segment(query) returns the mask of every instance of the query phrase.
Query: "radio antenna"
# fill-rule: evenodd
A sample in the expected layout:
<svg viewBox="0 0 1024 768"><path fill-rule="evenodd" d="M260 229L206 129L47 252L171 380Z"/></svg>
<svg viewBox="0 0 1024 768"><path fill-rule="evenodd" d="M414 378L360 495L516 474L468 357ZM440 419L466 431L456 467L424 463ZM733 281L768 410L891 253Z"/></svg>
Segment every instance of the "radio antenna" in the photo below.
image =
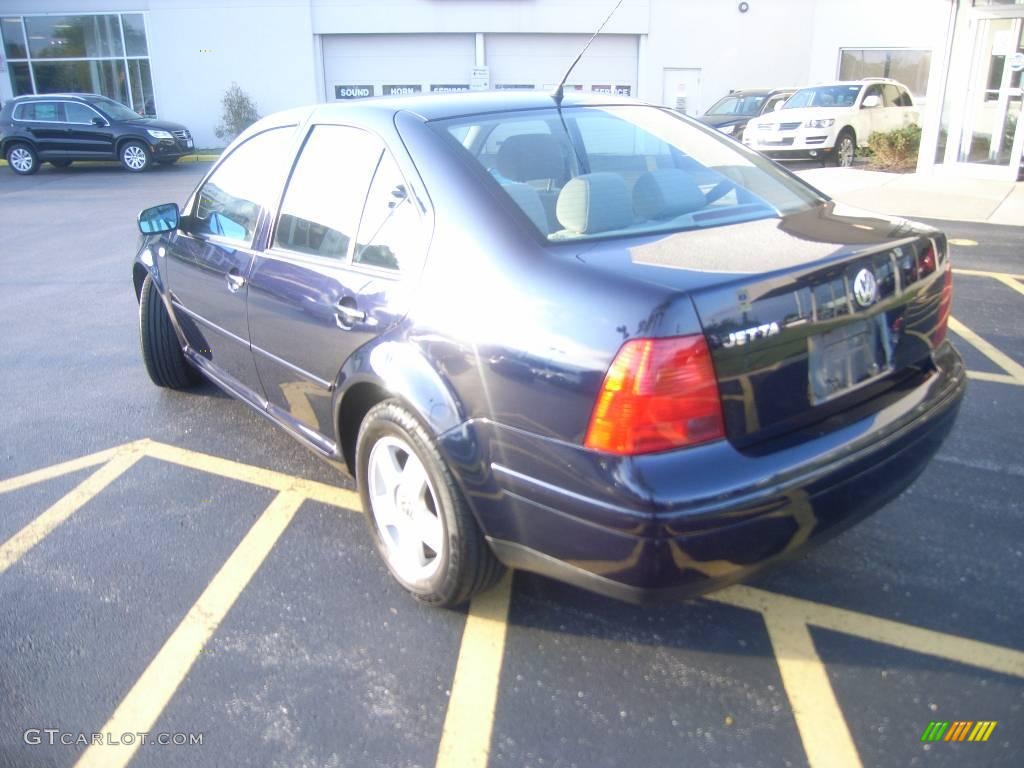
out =
<svg viewBox="0 0 1024 768"><path fill-rule="evenodd" d="M622 4L624 0L619 0L614 7L585 45L565 73L552 95L556 105L560 106L564 96L564 86L571 73L590 46Z"/></svg>

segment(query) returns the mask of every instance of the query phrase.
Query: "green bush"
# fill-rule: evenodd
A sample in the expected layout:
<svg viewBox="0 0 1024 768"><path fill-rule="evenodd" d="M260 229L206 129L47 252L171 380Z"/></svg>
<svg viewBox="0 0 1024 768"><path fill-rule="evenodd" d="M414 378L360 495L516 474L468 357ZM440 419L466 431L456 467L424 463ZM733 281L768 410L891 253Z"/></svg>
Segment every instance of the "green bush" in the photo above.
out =
<svg viewBox="0 0 1024 768"><path fill-rule="evenodd" d="M222 115L221 122L215 129L216 136L225 142L229 142L258 120L259 116L255 103L236 83L232 83L231 87L226 90L222 99Z"/></svg>
<svg viewBox="0 0 1024 768"><path fill-rule="evenodd" d="M869 166L876 169L885 170L908 170L915 167L921 140L921 128L916 125L912 125L887 132L877 132L871 135L868 141L868 148L870 152Z"/></svg>

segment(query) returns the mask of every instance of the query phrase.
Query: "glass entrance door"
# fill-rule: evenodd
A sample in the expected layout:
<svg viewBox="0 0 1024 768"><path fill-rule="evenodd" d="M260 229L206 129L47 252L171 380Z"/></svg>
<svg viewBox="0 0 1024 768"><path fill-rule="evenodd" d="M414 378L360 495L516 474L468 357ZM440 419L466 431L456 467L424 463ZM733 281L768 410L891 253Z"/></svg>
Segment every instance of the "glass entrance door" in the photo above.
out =
<svg viewBox="0 0 1024 768"><path fill-rule="evenodd" d="M1020 125L1022 106L1022 76L1024 72L1024 18L978 18L969 77L966 107L963 114L958 143L951 142L947 152L956 156L946 160L991 168L993 176L1015 179L1020 168L1024 130Z"/></svg>

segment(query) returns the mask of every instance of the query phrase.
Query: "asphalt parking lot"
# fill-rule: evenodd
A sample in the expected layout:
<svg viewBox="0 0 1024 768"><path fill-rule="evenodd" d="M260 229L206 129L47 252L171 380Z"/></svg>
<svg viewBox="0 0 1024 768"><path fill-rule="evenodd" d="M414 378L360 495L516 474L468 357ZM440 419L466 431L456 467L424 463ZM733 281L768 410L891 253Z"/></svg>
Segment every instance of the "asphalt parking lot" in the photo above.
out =
<svg viewBox="0 0 1024 768"><path fill-rule="evenodd" d="M654 608L634 608L526 574L517 574L461 612L421 609L392 583L373 551L347 481L257 415L209 385L185 394L153 388L139 359L136 304L129 277L139 208L185 197L207 166L189 163L136 176L103 165L50 168L24 179L0 167L0 403L0 606L0 766L493 766L1020 766L1024 760L1024 446L1024 229L947 223L957 269L953 332L973 378L955 433L910 491L865 522L786 568L700 600ZM931 721L996 722L986 742L921 741ZM152 744L161 734L186 743Z"/></svg>

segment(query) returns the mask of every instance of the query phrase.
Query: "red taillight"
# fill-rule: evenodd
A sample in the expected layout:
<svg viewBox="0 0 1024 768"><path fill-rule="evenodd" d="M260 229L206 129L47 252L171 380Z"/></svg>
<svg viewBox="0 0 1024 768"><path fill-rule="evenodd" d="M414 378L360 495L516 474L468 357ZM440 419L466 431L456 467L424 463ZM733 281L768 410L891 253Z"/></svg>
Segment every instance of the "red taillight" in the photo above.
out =
<svg viewBox="0 0 1024 768"><path fill-rule="evenodd" d="M933 348L938 346L946 337L948 322L950 314L953 289L953 273L951 265L947 258L946 269L943 280L940 302L937 315L937 324L935 332L932 335Z"/></svg>
<svg viewBox="0 0 1024 768"><path fill-rule="evenodd" d="M924 277L934 272L936 268L936 255L933 246L927 245L919 258L919 276Z"/></svg>
<svg viewBox="0 0 1024 768"><path fill-rule="evenodd" d="M608 370L592 414L584 445L588 448L621 455L653 452L693 445L725 437L717 383L707 345L702 335L655 339L637 339L628 341L622 346Z"/></svg>

